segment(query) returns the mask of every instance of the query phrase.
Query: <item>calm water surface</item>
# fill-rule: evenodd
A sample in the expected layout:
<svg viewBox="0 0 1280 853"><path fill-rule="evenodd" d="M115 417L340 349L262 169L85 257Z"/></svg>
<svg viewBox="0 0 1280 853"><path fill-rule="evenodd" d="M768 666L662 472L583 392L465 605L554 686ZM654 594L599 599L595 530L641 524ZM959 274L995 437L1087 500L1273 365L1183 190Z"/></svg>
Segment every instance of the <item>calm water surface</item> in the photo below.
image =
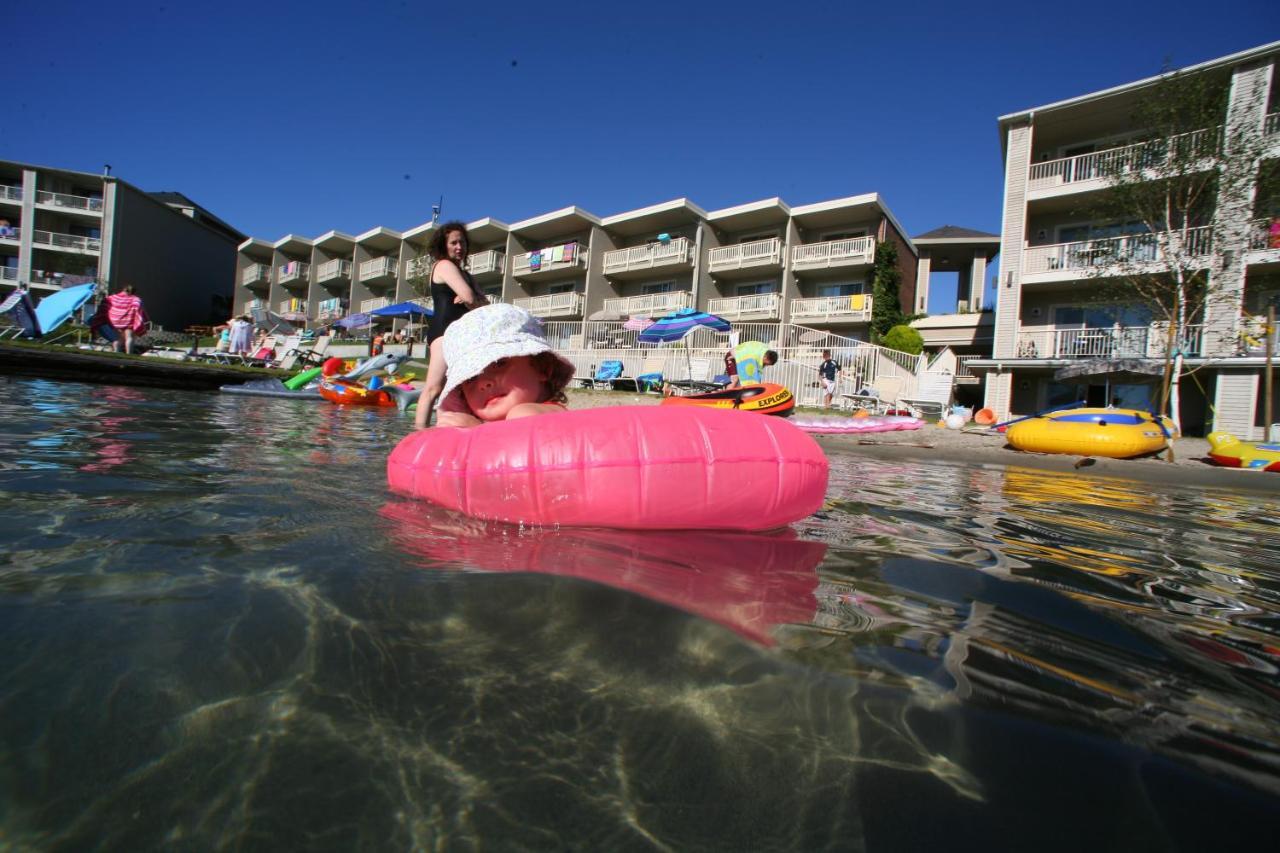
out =
<svg viewBox="0 0 1280 853"><path fill-rule="evenodd" d="M922 848L1191 849L1273 845L1280 807L1280 501L1266 496L1165 488L1012 469L886 463L835 454L827 508L783 536L547 530L488 525L387 494L384 458L409 424L394 412L0 377L0 850L339 849L841 850Z"/></svg>

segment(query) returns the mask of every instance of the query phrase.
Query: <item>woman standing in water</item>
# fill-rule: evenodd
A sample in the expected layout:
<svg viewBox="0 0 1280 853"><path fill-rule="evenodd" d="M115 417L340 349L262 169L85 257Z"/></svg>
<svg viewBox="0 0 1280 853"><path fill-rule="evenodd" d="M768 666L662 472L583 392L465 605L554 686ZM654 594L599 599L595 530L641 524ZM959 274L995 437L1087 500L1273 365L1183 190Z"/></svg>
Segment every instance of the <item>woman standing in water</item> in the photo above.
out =
<svg viewBox="0 0 1280 853"><path fill-rule="evenodd" d="M449 325L473 308L487 304L487 300L476 288L470 274L464 270L469 251L469 240L466 228L462 222L453 221L443 224L433 235L429 249L433 262L430 275L430 289L433 307L433 315L427 327L429 350L428 374L417 404L415 427L421 429L427 426L435 403L444 388L447 367L443 353L443 336Z"/></svg>

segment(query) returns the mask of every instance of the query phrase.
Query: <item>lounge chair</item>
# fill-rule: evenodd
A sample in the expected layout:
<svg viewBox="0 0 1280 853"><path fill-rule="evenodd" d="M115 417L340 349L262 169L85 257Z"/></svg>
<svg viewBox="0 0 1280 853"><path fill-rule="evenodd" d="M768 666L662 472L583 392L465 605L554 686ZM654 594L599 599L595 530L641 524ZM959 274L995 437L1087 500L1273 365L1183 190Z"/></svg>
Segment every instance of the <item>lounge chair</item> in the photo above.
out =
<svg viewBox="0 0 1280 853"><path fill-rule="evenodd" d="M612 390L614 380L619 379L622 375L624 368L623 362L619 360L604 360L598 367L593 377L582 380L585 388Z"/></svg>
<svg viewBox="0 0 1280 853"><path fill-rule="evenodd" d="M298 363L307 367L320 366L325 359L327 350L330 344L331 336L327 335L318 336L310 348L295 347L287 351L281 361L281 369L291 369ZM291 354L295 357L288 367L284 367L285 362Z"/></svg>
<svg viewBox="0 0 1280 853"><path fill-rule="evenodd" d="M663 384L663 373L665 369L668 353L664 351L653 350L646 355L639 372L636 377L623 377L613 380L612 387L616 390L630 390L638 392L661 392Z"/></svg>
<svg viewBox="0 0 1280 853"><path fill-rule="evenodd" d="M839 394L841 400L857 409L866 409L875 414L884 414L890 411L906 407L900 403L899 398L904 381L901 377L881 377L866 385L855 394Z"/></svg>
<svg viewBox="0 0 1280 853"><path fill-rule="evenodd" d="M947 411L951 403L953 390L953 375L948 372L925 373L921 378L915 396L901 399L901 403L912 409L917 416L932 419L941 418L942 414Z"/></svg>
<svg viewBox="0 0 1280 853"><path fill-rule="evenodd" d="M705 357L690 358L689 365L689 378L684 380L674 380L669 383L674 387L694 393L704 393L720 389L725 386L713 380L711 373L712 359Z"/></svg>

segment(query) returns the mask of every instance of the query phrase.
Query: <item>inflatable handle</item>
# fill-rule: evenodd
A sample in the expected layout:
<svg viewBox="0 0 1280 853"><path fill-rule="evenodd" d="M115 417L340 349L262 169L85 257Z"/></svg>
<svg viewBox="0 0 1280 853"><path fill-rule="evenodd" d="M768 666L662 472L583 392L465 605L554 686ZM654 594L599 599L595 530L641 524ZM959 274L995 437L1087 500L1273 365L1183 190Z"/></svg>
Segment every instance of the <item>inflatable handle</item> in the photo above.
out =
<svg viewBox="0 0 1280 853"><path fill-rule="evenodd" d="M821 506L827 485L828 463L814 439L781 419L691 407L618 407L546 415L464 429L438 428L414 432L401 441L387 460L390 488L484 519L535 524L642 529L766 530L779 527L810 515Z"/></svg>

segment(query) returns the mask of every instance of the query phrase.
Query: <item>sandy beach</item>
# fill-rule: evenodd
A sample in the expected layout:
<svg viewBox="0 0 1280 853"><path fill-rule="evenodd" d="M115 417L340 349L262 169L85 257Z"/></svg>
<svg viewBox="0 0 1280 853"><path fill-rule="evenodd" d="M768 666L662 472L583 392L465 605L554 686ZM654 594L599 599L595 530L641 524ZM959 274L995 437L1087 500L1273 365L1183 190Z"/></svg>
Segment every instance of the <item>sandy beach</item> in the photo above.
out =
<svg viewBox="0 0 1280 853"><path fill-rule="evenodd" d="M1174 441L1174 461L1167 461L1165 456L1131 459L1115 459L1022 452L1007 446L1003 435L989 433L971 424L969 428L958 431L930 425L915 431L843 435L819 435L815 437L829 453L848 453L889 460L908 460L1019 467L1092 476L1114 477L1151 483L1223 488L1237 490L1280 492L1280 476L1274 473L1226 468L1215 465L1207 456L1209 443L1201 438L1179 438ZM654 394L569 389L567 393L571 410L605 406L658 405L662 399ZM813 414L825 414L816 410L803 410Z"/></svg>

